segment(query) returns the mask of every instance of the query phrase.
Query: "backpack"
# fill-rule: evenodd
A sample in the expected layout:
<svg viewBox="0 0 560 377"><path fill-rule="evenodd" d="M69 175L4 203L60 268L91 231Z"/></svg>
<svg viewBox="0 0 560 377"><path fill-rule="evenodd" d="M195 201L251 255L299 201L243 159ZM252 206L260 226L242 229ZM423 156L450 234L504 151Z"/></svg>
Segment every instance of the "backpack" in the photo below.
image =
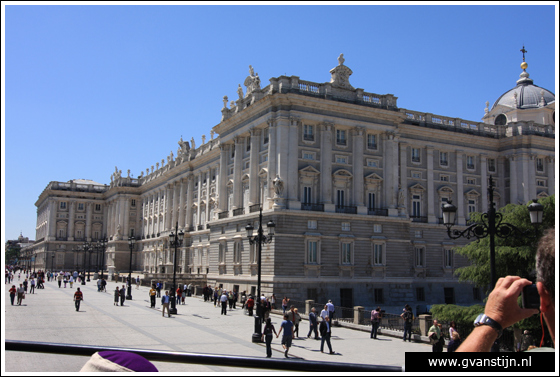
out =
<svg viewBox="0 0 560 377"><path fill-rule="evenodd" d="M412 313L409 311L407 311L405 312L403 317L406 323L408 323L412 322Z"/></svg>

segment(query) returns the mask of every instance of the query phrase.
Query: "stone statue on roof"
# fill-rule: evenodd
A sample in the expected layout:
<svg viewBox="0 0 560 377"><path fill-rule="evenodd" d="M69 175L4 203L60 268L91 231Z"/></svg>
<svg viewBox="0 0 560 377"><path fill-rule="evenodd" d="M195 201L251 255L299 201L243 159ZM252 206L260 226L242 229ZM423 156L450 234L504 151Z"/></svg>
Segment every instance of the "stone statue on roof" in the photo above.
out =
<svg viewBox="0 0 560 377"><path fill-rule="evenodd" d="M244 84L247 88L247 92L245 96L246 97L253 92L261 89L260 86L260 79L258 75L258 72L255 76L253 68L250 64L249 69L250 75L245 79Z"/></svg>

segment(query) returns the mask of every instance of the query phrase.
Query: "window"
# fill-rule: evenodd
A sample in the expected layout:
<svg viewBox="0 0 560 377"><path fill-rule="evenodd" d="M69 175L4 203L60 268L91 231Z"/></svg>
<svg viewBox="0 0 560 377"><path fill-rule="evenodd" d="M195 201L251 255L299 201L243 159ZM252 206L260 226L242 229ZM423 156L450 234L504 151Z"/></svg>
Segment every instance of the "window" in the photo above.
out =
<svg viewBox="0 0 560 377"><path fill-rule="evenodd" d="M370 210L374 210L376 207L375 202L375 198L376 200L375 193L371 193L368 193L368 209Z"/></svg>
<svg viewBox="0 0 560 377"><path fill-rule="evenodd" d="M373 232L376 233L382 233L382 224L374 224L373 227Z"/></svg>
<svg viewBox="0 0 560 377"><path fill-rule="evenodd" d="M421 172L413 171L412 174L411 173L413 179L421 179L422 175Z"/></svg>
<svg viewBox="0 0 560 377"><path fill-rule="evenodd" d="M99 204L95 204L95 211L101 211L101 205Z"/></svg>
<svg viewBox="0 0 560 377"><path fill-rule="evenodd" d="M303 151L303 159L310 160L315 160L315 153L307 151Z"/></svg>
<svg viewBox="0 0 560 377"><path fill-rule="evenodd" d="M312 202L312 188L308 186L304 186L306 187L303 187L303 201L302 199L303 204L311 204Z"/></svg>
<svg viewBox="0 0 560 377"><path fill-rule="evenodd" d="M307 242L307 263L310 264L317 264L318 262L318 257L317 253L318 241L310 240L308 241Z"/></svg>
<svg viewBox="0 0 560 377"><path fill-rule="evenodd" d="M336 130L336 144L346 146L347 142L346 135L346 131L344 130Z"/></svg>
<svg viewBox="0 0 560 377"><path fill-rule="evenodd" d="M379 162L378 160L368 159L367 160L367 167L378 168L379 166Z"/></svg>
<svg viewBox="0 0 560 377"><path fill-rule="evenodd" d="M467 178L467 184L472 185L476 185L476 178L468 177Z"/></svg>
<svg viewBox="0 0 560 377"><path fill-rule="evenodd" d="M225 243L220 243L219 246L219 264L225 264L225 251L226 247Z"/></svg>
<svg viewBox="0 0 560 377"><path fill-rule="evenodd" d="M264 145L268 144L269 140L269 130L270 129L267 128L263 129L263 145Z"/></svg>
<svg viewBox="0 0 560 377"><path fill-rule="evenodd" d="M347 160L347 156L343 156L337 155L336 158L336 163L347 164L348 158Z"/></svg>
<svg viewBox="0 0 560 377"><path fill-rule="evenodd" d="M539 172L543 172L544 170L544 163L543 158L537 158L536 161L536 170Z"/></svg>
<svg viewBox="0 0 560 377"><path fill-rule="evenodd" d="M384 247L383 249L383 244L374 244L373 247L373 264L376 266L380 266L384 265L384 259L383 254Z"/></svg>
<svg viewBox="0 0 560 377"><path fill-rule="evenodd" d="M425 298L424 287L417 287L416 290L416 297L417 301L425 301Z"/></svg>
<svg viewBox="0 0 560 377"><path fill-rule="evenodd" d="M136 206L136 200L135 199L131 199L131 206L134 207Z"/></svg>
<svg viewBox="0 0 560 377"><path fill-rule="evenodd" d="M475 160L474 156L467 156L466 162L467 164L467 169L474 170L475 168Z"/></svg>
<svg viewBox="0 0 560 377"><path fill-rule="evenodd" d="M250 161L246 161L244 165L244 169L249 169L250 165Z"/></svg>
<svg viewBox="0 0 560 377"><path fill-rule="evenodd" d="M265 162L268 161L268 154L264 154L263 156L262 154L261 162Z"/></svg>
<svg viewBox="0 0 560 377"><path fill-rule="evenodd" d="M411 151L411 158L412 162L419 163L420 161L420 149L418 148L412 148Z"/></svg>
<svg viewBox="0 0 560 377"><path fill-rule="evenodd" d="M67 202L60 202L60 209L66 209L67 207Z"/></svg>
<svg viewBox="0 0 560 377"><path fill-rule="evenodd" d="M440 175L440 181L447 182L449 182L449 176L447 175Z"/></svg>
<svg viewBox="0 0 560 377"><path fill-rule="evenodd" d="M425 262L425 249L422 247L415 247L415 263L416 267L425 267L424 260Z"/></svg>
<svg viewBox="0 0 560 377"><path fill-rule="evenodd" d="M480 294L480 289L477 287L473 287L473 300L480 301L482 300L481 293Z"/></svg>
<svg viewBox="0 0 560 377"><path fill-rule="evenodd" d="M350 231L350 223L348 222L342 222L341 226L341 230L344 231Z"/></svg>
<svg viewBox="0 0 560 377"><path fill-rule="evenodd" d="M375 303L380 304L384 303L383 296L383 289L379 288L375 288L374 291L374 297Z"/></svg>
<svg viewBox="0 0 560 377"><path fill-rule="evenodd" d="M317 220L308 220L308 229L317 229Z"/></svg>
<svg viewBox="0 0 560 377"><path fill-rule="evenodd" d="M342 264L349 265L347 264L352 264L352 244L350 243L342 243L341 248L342 246Z"/></svg>
<svg viewBox="0 0 560 377"><path fill-rule="evenodd" d="M444 296L445 304L455 304L454 289L455 288L444 288Z"/></svg>
<svg viewBox="0 0 560 377"><path fill-rule="evenodd" d="M304 124L303 129L303 139L306 141L314 141L314 127L315 126L311 125Z"/></svg>
<svg viewBox="0 0 560 377"><path fill-rule="evenodd" d="M444 267L447 268L452 268L453 266L453 250L451 249L445 249L444 252Z"/></svg>
<svg viewBox="0 0 560 377"><path fill-rule="evenodd" d="M369 149L376 150L377 148L377 135L372 134L368 134L367 137L367 148Z"/></svg>
<svg viewBox="0 0 560 377"><path fill-rule="evenodd" d="M448 166L448 153L446 152L440 152L440 165L443 166Z"/></svg>
<svg viewBox="0 0 560 377"><path fill-rule="evenodd" d="M343 207L344 205L344 190L337 190L337 206L339 207Z"/></svg>
<svg viewBox="0 0 560 377"><path fill-rule="evenodd" d="M246 140L246 151L250 151L251 147L250 141L250 137L249 136Z"/></svg>
<svg viewBox="0 0 560 377"><path fill-rule="evenodd" d="M414 233L414 237L417 238L423 238L423 231L421 230L415 230Z"/></svg>
<svg viewBox="0 0 560 377"><path fill-rule="evenodd" d="M241 242L236 242L235 241L234 246L233 263L236 264L240 264L241 262Z"/></svg>
<svg viewBox="0 0 560 377"><path fill-rule="evenodd" d="M78 209L79 211L83 211L84 209L84 203L78 203Z"/></svg>
<svg viewBox="0 0 560 377"><path fill-rule="evenodd" d="M468 202L468 210L469 218L471 213L476 212L476 200L472 199L469 199Z"/></svg>
<svg viewBox="0 0 560 377"><path fill-rule="evenodd" d="M539 180L541 179L537 180L537 186L542 187L546 187L546 181L544 180Z"/></svg>
<svg viewBox="0 0 560 377"><path fill-rule="evenodd" d="M495 159L488 159L487 162L487 167L489 172L496 172L496 163Z"/></svg>
<svg viewBox="0 0 560 377"><path fill-rule="evenodd" d="M421 215L421 199L420 195L413 195L412 206L412 217L420 217Z"/></svg>

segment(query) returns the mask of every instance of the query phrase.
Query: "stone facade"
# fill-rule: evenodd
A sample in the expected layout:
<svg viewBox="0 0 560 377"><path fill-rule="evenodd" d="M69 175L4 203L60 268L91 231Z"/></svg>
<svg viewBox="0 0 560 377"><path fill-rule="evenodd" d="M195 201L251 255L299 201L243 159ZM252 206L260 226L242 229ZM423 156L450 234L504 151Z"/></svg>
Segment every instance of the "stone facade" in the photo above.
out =
<svg viewBox="0 0 560 377"><path fill-rule="evenodd" d="M185 240L177 252L177 272L180 281L205 278L209 285L256 292L258 258L256 246L250 245L244 231L248 222L258 229L258 211L262 207L264 224L272 219L276 224L276 236L262 248L262 290L266 295L287 296L295 300L333 300L335 305L401 307L405 302L417 307L446 302L461 304L480 302L481 297L471 285L458 283L453 271L467 262L452 250L465 242L450 240L441 221L441 204L451 199L458 207L458 227L466 225L470 211L487 212L486 191L490 175L495 179L497 208L510 203L522 203L555 193L555 153L554 101L540 101L536 108L527 109L538 121L516 116L503 103L487 111L482 123L398 108L396 96L370 93L349 84L351 72L340 55L338 65L331 70L331 82L321 83L305 81L296 76L271 78L269 85L263 88L252 67L234 102L224 96L221 122L212 129L209 141L204 135L201 146L180 139L178 149L134 179L115 169L109 186L84 182L51 182L36 202L38 212L36 254L56 253L56 269L81 267L83 253L71 251L85 241L107 236L106 269L127 273L129 260L128 236L136 236L133 267L153 279L169 279L173 272L174 248L169 246L169 235L177 229L185 231ZM509 114L505 125L496 120L501 112Z"/></svg>

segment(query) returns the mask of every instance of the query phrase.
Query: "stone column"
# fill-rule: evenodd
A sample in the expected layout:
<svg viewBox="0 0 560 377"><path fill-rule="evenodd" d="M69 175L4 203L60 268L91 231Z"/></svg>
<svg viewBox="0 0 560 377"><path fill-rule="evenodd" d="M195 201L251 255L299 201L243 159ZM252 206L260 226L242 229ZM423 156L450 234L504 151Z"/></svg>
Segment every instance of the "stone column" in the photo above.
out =
<svg viewBox="0 0 560 377"><path fill-rule="evenodd" d="M463 160L463 150L457 150L456 153L457 182L457 205L456 203L457 211L457 217L458 225L466 225L464 202L465 204L464 191Z"/></svg>
<svg viewBox="0 0 560 377"><path fill-rule="evenodd" d="M173 203L171 211L172 211L171 222L171 229L174 229L178 221L177 217L178 213L179 199L179 192L178 192L180 188L177 182L173 182Z"/></svg>
<svg viewBox="0 0 560 377"><path fill-rule="evenodd" d="M189 173L187 177L187 183L188 187L187 192L187 204L186 227L187 229L191 229L194 225L192 222L192 217L193 219L192 212L193 203L194 183L194 178L192 173Z"/></svg>
<svg viewBox="0 0 560 377"><path fill-rule="evenodd" d="M235 137L234 140L235 155L234 158L234 169L233 180L235 183L233 187L233 200L232 209L240 208L241 204L242 186L241 182L243 165L242 167L243 149L242 137Z"/></svg>
<svg viewBox="0 0 560 377"><path fill-rule="evenodd" d="M95 205L91 202L87 202L86 205L86 219L85 232L85 236L87 241L91 241L92 233L91 235L92 227L92 223L91 219L92 215L92 206Z"/></svg>
<svg viewBox="0 0 560 377"><path fill-rule="evenodd" d="M56 234L57 226L56 228L57 216L57 212L59 204L59 202L55 199L50 199L49 202L49 209L48 232L48 240L52 240L51 241L56 239Z"/></svg>
<svg viewBox="0 0 560 377"><path fill-rule="evenodd" d="M277 171L277 129L276 124L273 119L268 120L269 132L268 160L268 172L267 185L268 189L265 196L267 199L271 199L271 194L272 180L276 177Z"/></svg>
<svg viewBox="0 0 560 377"><path fill-rule="evenodd" d="M178 221L180 230L185 228L185 195L186 186L185 179L181 178L179 182L180 182L179 203L179 217Z"/></svg>
<svg viewBox="0 0 560 377"><path fill-rule="evenodd" d="M174 225L171 224L171 219L172 203L171 198L172 196L173 186L172 184L168 184L167 186L166 184L165 204L164 208L164 228L159 231L160 233L165 230L170 230Z"/></svg>
<svg viewBox="0 0 560 377"><path fill-rule="evenodd" d="M399 163L400 167L400 189L404 196L403 205L404 207L399 214L399 216L407 217L407 209L409 201L408 196L409 191L408 188L408 180L407 176L408 172L407 148L407 144L403 142L399 142L400 155L400 159Z"/></svg>
<svg viewBox="0 0 560 377"><path fill-rule="evenodd" d="M249 196L249 206L259 203L259 179L258 175L259 163L259 151L261 130L254 128L249 132L251 132L250 143L250 173Z"/></svg>
<svg viewBox="0 0 560 377"><path fill-rule="evenodd" d="M514 204L518 204L518 185L517 164L516 157L512 155L510 157L509 155L510 173L510 203Z"/></svg>
<svg viewBox="0 0 560 377"><path fill-rule="evenodd" d="M277 146L278 166L277 173L284 182L284 191L283 195L285 199L288 195L289 173L288 175L289 169L289 160L288 155L290 150L289 147L290 140L289 136L290 128L290 120L286 117L280 117L277 121ZM276 177L271 178L275 179Z"/></svg>
<svg viewBox="0 0 560 377"><path fill-rule="evenodd" d="M426 146L427 150L427 200L428 212L427 210L428 218L428 223L437 223L438 221L434 212L435 206L435 202L434 173L434 161L433 157L434 153L434 147L430 145Z"/></svg>
<svg viewBox="0 0 560 377"><path fill-rule="evenodd" d="M123 197L119 200L120 202L120 223L122 224L121 229L121 236L123 240L128 240L129 234L129 200L127 197Z"/></svg>
<svg viewBox="0 0 560 377"><path fill-rule="evenodd" d="M206 179L207 183L206 196L205 200L206 202L206 207L204 223L206 223L209 221L210 215L209 217L210 211L210 196L211 176L211 168L206 169Z"/></svg>
<svg viewBox="0 0 560 377"><path fill-rule="evenodd" d="M550 156L546 158L546 160L548 168L548 179L547 183L548 187L548 194L552 196L555 192L555 158L554 156Z"/></svg>
<svg viewBox="0 0 560 377"><path fill-rule="evenodd" d="M220 144L220 161L218 181L218 188L219 212L223 212L227 211L227 176L228 178L227 169L227 154L229 151L229 144ZM189 187L189 196L191 191ZM192 220L188 220L189 223Z"/></svg>
<svg viewBox="0 0 560 377"><path fill-rule="evenodd" d="M288 129L288 149L287 162L288 166L287 176L281 178L284 179L288 203L288 208L300 210L301 208L301 202L299 199L299 194L298 159L299 155L298 136L298 129L301 125L301 122L296 118L290 118Z"/></svg>
<svg viewBox="0 0 560 377"><path fill-rule="evenodd" d="M481 154L480 159L481 163L480 170L481 183L480 181L481 188L482 206L482 212L484 213L488 211L488 201L485 196L487 192L488 177L487 172L487 157L485 154ZM495 182L499 182L496 179ZM503 185L502 188L503 190Z"/></svg>
<svg viewBox="0 0 560 377"><path fill-rule="evenodd" d="M536 155L532 154L525 154L524 166L524 170L526 173L527 178L526 182L528 183L527 188L524 192L524 198L523 203L525 204L529 203L532 199L536 198Z"/></svg>
<svg viewBox="0 0 560 377"><path fill-rule="evenodd" d="M352 157L353 173L354 204L357 206L357 213L360 214L367 215L367 208L364 203L364 129L361 127L357 127L352 131L353 151Z"/></svg>
<svg viewBox="0 0 560 377"><path fill-rule="evenodd" d="M76 202L75 200L71 200L70 202L69 200L69 211L67 231L67 240L69 241L73 241L74 239L74 228L75 218L74 220L75 214L75 206Z"/></svg>
<svg viewBox="0 0 560 377"><path fill-rule="evenodd" d="M321 172L321 197L320 201L324 204L324 208L325 212L335 212L335 207L332 200L332 145L332 129L333 125L329 123L323 123L321 135L321 148L320 152L321 156L320 162Z"/></svg>

